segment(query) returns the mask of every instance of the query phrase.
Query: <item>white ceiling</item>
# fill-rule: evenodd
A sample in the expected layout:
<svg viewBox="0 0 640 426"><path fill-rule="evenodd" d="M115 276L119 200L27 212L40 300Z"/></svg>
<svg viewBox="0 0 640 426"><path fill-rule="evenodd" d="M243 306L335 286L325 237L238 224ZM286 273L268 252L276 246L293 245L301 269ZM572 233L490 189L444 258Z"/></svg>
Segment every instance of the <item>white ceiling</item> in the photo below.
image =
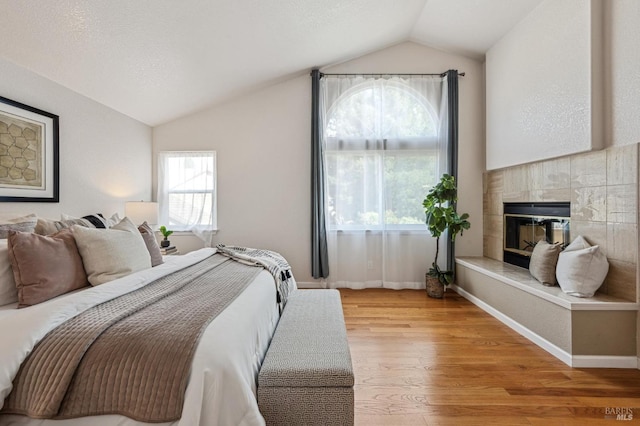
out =
<svg viewBox="0 0 640 426"><path fill-rule="evenodd" d="M488 48L543 0L195 0L69 0L47 1L0 0L0 56L138 120L154 126L218 103L233 96L314 67L335 63L407 40L413 40L431 46L481 59Z"/></svg>

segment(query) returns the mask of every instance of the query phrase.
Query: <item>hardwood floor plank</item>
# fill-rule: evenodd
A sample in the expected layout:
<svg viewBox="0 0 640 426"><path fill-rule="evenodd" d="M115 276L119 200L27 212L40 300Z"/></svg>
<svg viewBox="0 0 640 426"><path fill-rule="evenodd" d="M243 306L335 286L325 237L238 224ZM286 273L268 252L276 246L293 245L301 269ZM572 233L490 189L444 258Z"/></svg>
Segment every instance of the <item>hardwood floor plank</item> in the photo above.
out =
<svg viewBox="0 0 640 426"><path fill-rule="evenodd" d="M554 426L558 425L565 426L578 426L607 425L612 426L616 424L610 419L606 419L602 417L587 418L583 417L565 418L560 419L544 417L542 418L533 418L531 417L527 419L532 426Z"/></svg>
<svg viewBox="0 0 640 426"><path fill-rule="evenodd" d="M356 425L387 425L584 425L610 423L606 416L607 407L625 407L634 409L634 420L640 419L640 371L612 369L572 369L455 293L447 292L443 300L429 299L423 291L403 290L368 289L364 290L340 290L356 379L355 392Z"/></svg>
<svg viewBox="0 0 640 426"><path fill-rule="evenodd" d="M531 425L528 419L523 417L505 416L466 417L462 416L454 417L447 417L429 416L425 420L428 426L457 426L461 425L472 426L485 426L489 425L506 426L518 426L523 425L527 426Z"/></svg>
<svg viewBox="0 0 640 426"><path fill-rule="evenodd" d="M625 389L614 389L603 386L594 385L593 387L586 388L584 387L567 385L563 387L554 387L532 388L523 389L511 388L505 389L510 395L541 396L569 396L592 397L597 397L606 392L608 397L621 398L632 398L640 394L640 388L636 387Z"/></svg>
<svg viewBox="0 0 640 426"><path fill-rule="evenodd" d="M602 408L609 407L622 407L637 408L638 420L640 420L640 395L630 398L611 397L607 396L589 397L579 397L577 398L584 406L589 407L598 407Z"/></svg>
<svg viewBox="0 0 640 426"><path fill-rule="evenodd" d="M570 407L563 407L546 405L513 406L504 404L488 406L487 405L461 404L458 405L453 404L449 405L428 405L426 416L453 418L458 418L473 417L478 418L507 416L523 418L532 416L543 417L568 418L573 417Z"/></svg>
<svg viewBox="0 0 640 426"><path fill-rule="evenodd" d="M422 415L389 415L387 414L383 415L375 414L377 415L365 414L356 414L356 424L360 424L370 426L396 426L400 425L419 426L427 426L428 424Z"/></svg>

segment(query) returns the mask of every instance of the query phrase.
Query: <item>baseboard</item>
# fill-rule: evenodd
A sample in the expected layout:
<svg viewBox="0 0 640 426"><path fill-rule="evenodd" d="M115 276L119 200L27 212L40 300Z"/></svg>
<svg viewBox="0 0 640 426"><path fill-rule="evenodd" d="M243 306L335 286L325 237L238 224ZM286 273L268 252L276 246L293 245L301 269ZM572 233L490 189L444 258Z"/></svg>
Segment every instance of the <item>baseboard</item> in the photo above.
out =
<svg viewBox="0 0 640 426"><path fill-rule="evenodd" d="M465 290L454 284L449 286L463 297L518 333L554 356L569 366L579 368L640 368L640 362L637 357L633 356L579 355L572 355L529 329Z"/></svg>
<svg viewBox="0 0 640 426"><path fill-rule="evenodd" d="M322 289L333 288L331 289L341 288L358 290L371 288L397 290L409 289L416 290L424 290L425 286L424 283L410 282L388 282L384 284L378 281L364 282L337 282L329 283L325 281L309 282L301 282L297 281L298 288L307 289Z"/></svg>
<svg viewBox="0 0 640 426"><path fill-rule="evenodd" d="M639 366L637 356L611 356L573 355L571 367L582 368L616 368L637 369Z"/></svg>
<svg viewBox="0 0 640 426"><path fill-rule="evenodd" d="M298 288L305 289L321 289L326 288L323 284L322 282L300 282L296 282Z"/></svg>

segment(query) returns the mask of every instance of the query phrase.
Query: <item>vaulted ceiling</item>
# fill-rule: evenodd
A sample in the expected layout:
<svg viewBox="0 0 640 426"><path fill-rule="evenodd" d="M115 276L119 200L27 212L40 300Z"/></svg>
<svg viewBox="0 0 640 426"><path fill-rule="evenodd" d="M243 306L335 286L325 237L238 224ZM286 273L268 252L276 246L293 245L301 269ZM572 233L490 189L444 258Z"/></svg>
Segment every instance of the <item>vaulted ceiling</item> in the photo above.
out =
<svg viewBox="0 0 640 426"><path fill-rule="evenodd" d="M0 0L0 56L140 121L154 126L204 108L266 84L307 71L313 67L336 63L404 41L409 40L482 60L485 52L543 0L168 0L70 0L48 1Z"/></svg>

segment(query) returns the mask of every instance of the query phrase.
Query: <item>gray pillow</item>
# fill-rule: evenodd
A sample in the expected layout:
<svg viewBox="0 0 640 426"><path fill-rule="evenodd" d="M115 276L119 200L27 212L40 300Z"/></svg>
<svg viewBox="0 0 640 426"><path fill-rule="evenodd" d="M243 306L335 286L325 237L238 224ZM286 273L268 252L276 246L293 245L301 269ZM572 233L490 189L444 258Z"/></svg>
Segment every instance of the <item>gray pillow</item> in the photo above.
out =
<svg viewBox="0 0 640 426"><path fill-rule="evenodd" d="M53 220L41 218L38 218L35 228L34 233L41 235L50 235L62 230L70 228L74 225L79 225L85 227L91 228L95 228L97 227L88 220L83 218L79 218L59 220Z"/></svg>
<svg viewBox="0 0 640 426"><path fill-rule="evenodd" d="M37 235L48 235L56 233L59 230L56 226L56 220L49 219L43 218L38 218L34 231Z"/></svg>
<svg viewBox="0 0 640 426"><path fill-rule="evenodd" d="M33 232L35 228L37 221L37 216L34 214L24 216L20 217L0 217L0 239L7 239L10 231Z"/></svg>
<svg viewBox="0 0 640 426"><path fill-rule="evenodd" d="M152 268L163 263L163 258L154 233L150 226L145 222L137 227L142 236L146 246L151 258Z"/></svg>
<svg viewBox="0 0 640 426"><path fill-rule="evenodd" d="M535 246L531 256L529 270L532 276L546 286L554 286L556 283L556 266L558 261L558 257L561 250L561 243L550 244L542 239Z"/></svg>

